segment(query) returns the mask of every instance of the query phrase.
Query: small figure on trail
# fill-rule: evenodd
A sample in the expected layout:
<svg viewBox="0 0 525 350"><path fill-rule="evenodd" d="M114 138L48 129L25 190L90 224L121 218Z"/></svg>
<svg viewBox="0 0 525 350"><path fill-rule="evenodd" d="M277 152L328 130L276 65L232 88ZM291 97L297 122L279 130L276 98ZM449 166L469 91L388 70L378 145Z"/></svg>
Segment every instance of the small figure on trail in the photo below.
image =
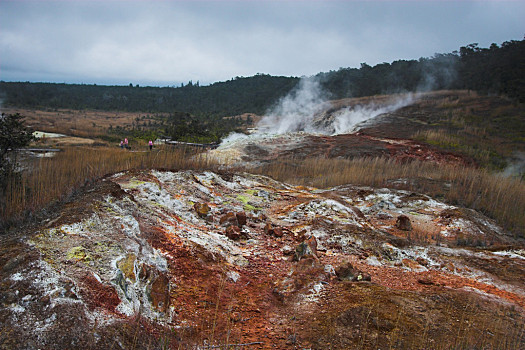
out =
<svg viewBox="0 0 525 350"><path fill-rule="evenodd" d="M124 140L124 146L127 150L128 148L128 140L126 137Z"/></svg>
<svg viewBox="0 0 525 350"><path fill-rule="evenodd" d="M149 149L152 150L153 144L153 143L150 139L149 144Z"/></svg>
<svg viewBox="0 0 525 350"><path fill-rule="evenodd" d="M120 144L120 148L124 148L124 143L121 139Z"/></svg>

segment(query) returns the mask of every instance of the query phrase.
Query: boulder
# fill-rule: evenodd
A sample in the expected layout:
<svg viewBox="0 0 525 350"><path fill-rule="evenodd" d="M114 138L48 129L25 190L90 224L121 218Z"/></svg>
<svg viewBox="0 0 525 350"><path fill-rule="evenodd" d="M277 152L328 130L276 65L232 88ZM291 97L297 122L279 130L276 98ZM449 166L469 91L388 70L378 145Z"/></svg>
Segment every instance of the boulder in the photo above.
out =
<svg viewBox="0 0 525 350"><path fill-rule="evenodd" d="M335 269L335 273L339 280L344 281L351 281L355 282L366 281L371 281L371 276L367 273L354 268L350 262L348 262L340 266Z"/></svg>
<svg viewBox="0 0 525 350"><path fill-rule="evenodd" d="M412 230L412 225L410 220L408 216L404 215L399 215L396 221L396 227L401 230L410 231Z"/></svg>
<svg viewBox="0 0 525 350"><path fill-rule="evenodd" d="M282 228L281 227L277 227L271 224L272 223L267 223L264 228L264 232L269 235L272 235L279 238L283 236L284 234L284 232Z"/></svg>
<svg viewBox="0 0 525 350"><path fill-rule="evenodd" d="M228 227L228 226L233 225L238 225L237 218L234 212L228 212L222 216L219 221L221 225Z"/></svg>
<svg viewBox="0 0 525 350"><path fill-rule="evenodd" d="M235 214L236 216L237 222L240 227L246 225L247 221L247 216L245 212L239 212Z"/></svg>
<svg viewBox="0 0 525 350"><path fill-rule="evenodd" d="M195 203L194 206L193 206L199 217L203 218L207 216L210 210L210 208L208 204L206 203Z"/></svg>
<svg viewBox="0 0 525 350"><path fill-rule="evenodd" d="M226 236L231 239L233 240L237 240L241 238L241 230L238 226L234 225L230 225L226 230Z"/></svg>
<svg viewBox="0 0 525 350"><path fill-rule="evenodd" d="M284 233L283 232L282 228L280 227L276 227L272 229L272 234L276 237L282 237Z"/></svg>

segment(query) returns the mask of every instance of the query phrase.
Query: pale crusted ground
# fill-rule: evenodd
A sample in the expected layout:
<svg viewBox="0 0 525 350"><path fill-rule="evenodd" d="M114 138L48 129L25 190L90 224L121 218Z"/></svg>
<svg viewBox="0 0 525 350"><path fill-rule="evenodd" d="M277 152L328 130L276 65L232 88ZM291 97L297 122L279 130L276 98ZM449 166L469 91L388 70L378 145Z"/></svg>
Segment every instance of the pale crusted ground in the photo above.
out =
<svg viewBox="0 0 525 350"><path fill-rule="evenodd" d="M427 348L433 344L480 344L487 348L509 338L516 349L524 344L518 333L523 324L525 255L522 244L515 241L490 220L477 213L452 207L422 195L400 191L345 186L324 190L286 185L265 177L246 174L146 171L116 174L102 181L68 204L40 227L35 228L8 250L7 239L0 263L2 267L0 313L2 321L0 343L1 348L62 348L66 347L101 348L157 348L165 341L172 348L209 344L248 344L252 348L382 348L391 345L406 348ZM343 282L335 272L349 262L361 274L371 275L371 282ZM229 225L238 225L238 220L220 222L229 213L246 213L247 223L240 228L241 238L234 240L224 235ZM293 256L298 245L312 236L317 240L317 255L294 261ZM412 230L406 231L396 228L396 218L404 214L411 220ZM200 216L194 208L194 203L206 203L210 209L208 215ZM281 229L282 236L267 229L269 224ZM426 335L421 338L410 337L415 331ZM65 327L72 321L76 326L68 332Z"/></svg>

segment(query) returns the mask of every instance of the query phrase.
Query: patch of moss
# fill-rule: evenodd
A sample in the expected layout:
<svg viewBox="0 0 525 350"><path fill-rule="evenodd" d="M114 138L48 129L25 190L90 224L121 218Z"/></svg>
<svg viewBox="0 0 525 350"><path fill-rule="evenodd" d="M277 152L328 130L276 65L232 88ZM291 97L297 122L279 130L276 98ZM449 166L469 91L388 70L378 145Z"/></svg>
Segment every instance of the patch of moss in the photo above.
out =
<svg viewBox="0 0 525 350"><path fill-rule="evenodd" d="M81 246L77 246L72 248L68 251L66 256L68 260L83 261L91 261L92 259L90 255L86 250L85 248Z"/></svg>
<svg viewBox="0 0 525 350"><path fill-rule="evenodd" d="M245 211L259 211L263 209L261 208L256 207L251 204L249 204L249 199L247 196L241 195L237 195L237 200L238 200L244 204L244 206L243 206ZM250 191L249 189L248 191Z"/></svg>
<svg viewBox="0 0 525 350"><path fill-rule="evenodd" d="M237 195L236 199L237 198L240 201L245 204L249 204L248 203L249 200L247 196L241 195Z"/></svg>

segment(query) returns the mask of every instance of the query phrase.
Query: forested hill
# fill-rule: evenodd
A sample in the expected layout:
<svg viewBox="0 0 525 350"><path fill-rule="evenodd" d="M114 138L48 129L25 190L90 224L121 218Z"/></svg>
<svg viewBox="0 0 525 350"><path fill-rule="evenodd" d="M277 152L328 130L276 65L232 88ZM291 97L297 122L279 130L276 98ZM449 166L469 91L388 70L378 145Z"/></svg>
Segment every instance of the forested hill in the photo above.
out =
<svg viewBox="0 0 525 350"><path fill-rule="evenodd" d="M0 93L4 96L4 105L17 107L91 109L154 112L168 112L181 111L204 117L209 116L220 117L248 112L261 114L292 90L300 79L293 77L277 77L261 74L251 77L241 77L207 86L190 83L180 87L107 86L68 84L0 82ZM449 89L470 89L483 93L504 94L511 98L525 103L525 39L520 41L509 41L499 45L493 44L488 48L481 48L476 44L470 44L453 53L437 54L430 58L422 58L418 60L400 60L390 63L383 63L373 66L362 63L360 68L343 68L325 73L320 73L316 76L332 98L356 97L407 91Z"/></svg>
<svg viewBox="0 0 525 350"><path fill-rule="evenodd" d="M67 84L17 82L0 82L0 93L4 93L6 106L31 107L113 110L151 112L170 112L179 111L201 116L223 116L239 114L244 112L263 113L268 105L276 102L280 97L285 95L295 86L299 79L287 77L276 77L262 74L247 78L238 77L229 81L216 83L208 86L200 86L191 82L181 87L142 87L130 85L126 86L110 86Z"/></svg>

